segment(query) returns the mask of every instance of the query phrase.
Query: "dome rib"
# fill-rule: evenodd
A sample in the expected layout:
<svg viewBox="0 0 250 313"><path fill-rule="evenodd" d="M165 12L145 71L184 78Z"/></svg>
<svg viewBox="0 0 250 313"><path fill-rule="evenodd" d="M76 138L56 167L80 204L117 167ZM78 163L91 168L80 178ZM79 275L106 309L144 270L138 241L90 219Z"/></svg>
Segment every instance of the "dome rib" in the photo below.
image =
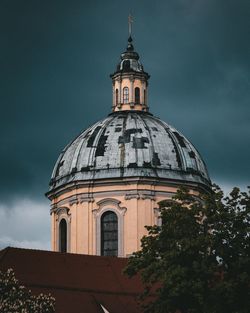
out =
<svg viewBox="0 0 250 313"><path fill-rule="evenodd" d="M145 116L143 115L138 115L138 116L142 121L148 134L148 135L150 142L149 148L151 151L151 162L150 162L152 167L154 170L156 177L158 177L158 174L156 170L155 172L155 164L152 164L155 162L153 162L156 151L155 153L154 143L149 129L149 128L143 118Z"/></svg>
<svg viewBox="0 0 250 313"><path fill-rule="evenodd" d="M107 126L112 119L112 117L105 118L107 119L102 120L102 125L96 127L100 127L95 135L95 137L90 150L88 161L89 159L88 165L94 168L96 168L97 164L95 163L97 162L96 157L97 148L101 146L100 145L99 142L101 137L105 131ZM92 134L93 136L95 130L94 130Z"/></svg>
<svg viewBox="0 0 250 313"><path fill-rule="evenodd" d="M186 170L186 164L182 149L181 148L178 141L177 140L170 127L170 125L169 125L163 121L157 118L158 122L163 126L166 132L172 141L174 146L177 162L179 164L179 168Z"/></svg>
<svg viewBox="0 0 250 313"><path fill-rule="evenodd" d="M158 120L166 125L169 129L169 131L177 144L176 146L179 151L181 157L182 155L182 159L185 172L186 171L193 169L194 170L208 176L208 175L205 164L203 161L202 162L198 162L197 160L202 161L201 157L198 151L182 133L178 131L173 127L164 122L159 119ZM184 145L182 148L181 144L181 141L183 141ZM188 167L188 161L189 159L189 164L192 163L192 165ZM195 162L195 168L193 168L193 163ZM190 150L185 153L185 149ZM203 166L203 168L201 168L201 163ZM195 161L194 162L192 161L191 160L191 159ZM179 141L180 143L177 142Z"/></svg>
<svg viewBox="0 0 250 313"><path fill-rule="evenodd" d="M125 143L123 142L120 143L118 138L120 157L120 174L122 178L124 175L125 159L126 159L125 148ZM128 114L123 118L122 129L122 136L124 139L126 127L127 126L127 122L129 114ZM117 119L119 118L117 114Z"/></svg>

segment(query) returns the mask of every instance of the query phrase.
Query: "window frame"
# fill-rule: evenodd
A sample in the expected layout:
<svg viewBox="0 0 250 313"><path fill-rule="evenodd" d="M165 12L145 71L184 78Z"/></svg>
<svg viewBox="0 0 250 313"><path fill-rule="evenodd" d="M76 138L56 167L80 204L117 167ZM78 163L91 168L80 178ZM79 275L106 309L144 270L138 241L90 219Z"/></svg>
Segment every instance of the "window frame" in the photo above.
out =
<svg viewBox="0 0 250 313"><path fill-rule="evenodd" d="M124 104L128 104L129 102L129 88L127 87L123 87L123 102Z"/></svg>
<svg viewBox="0 0 250 313"><path fill-rule="evenodd" d="M66 253L68 252L68 226L67 222L65 218L61 218L59 224L59 252ZM64 227L65 227L65 229L61 229Z"/></svg>
<svg viewBox="0 0 250 313"><path fill-rule="evenodd" d="M118 243L119 239L118 226L118 217L116 213L114 211L110 210L106 210L101 216L100 221L101 231L101 251L100 251L102 256L118 256ZM107 246L112 246L112 248L110 249L104 247ZM108 239L105 239L105 234L108 237L112 237ZM109 229L110 227L109 228L110 224L113 229ZM105 230L105 224L109 224L107 225ZM106 220L104 219L107 218Z"/></svg>
<svg viewBox="0 0 250 313"><path fill-rule="evenodd" d="M118 105L119 103L119 91L117 87L115 90L115 104Z"/></svg>
<svg viewBox="0 0 250 313"><path fill-rule="evenodd" d="M139 87L135 87L134 91L134 95L135 99L134 97L135 101L135 104L140 104L140 88Z"/></svg>
<svg viewBox="0 0 250 313"><path fill-rule="evenodd" d="M95 221L95 244L94 244L96 252L96 255L101 255L101 216L107 211L112 211L117 215L118 221L118 257L124 257L124 217L127 210L126 206L125 208L120 206L120 201L114 198L104 198L102 199L96 203L96 208L95 206L92 210L93 214L93 217Z"/></svg>

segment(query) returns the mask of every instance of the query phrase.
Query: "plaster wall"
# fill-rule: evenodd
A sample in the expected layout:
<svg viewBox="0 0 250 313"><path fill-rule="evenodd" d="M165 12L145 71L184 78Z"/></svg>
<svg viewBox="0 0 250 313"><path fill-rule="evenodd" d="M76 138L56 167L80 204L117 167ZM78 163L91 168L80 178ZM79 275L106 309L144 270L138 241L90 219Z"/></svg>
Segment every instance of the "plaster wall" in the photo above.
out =
<svg viewBox="0 0 250 313"><path fill-rule="evenodd" d="M68 252L85 254L100 255L100 221L103 213L108 210L114 211L118 215L119 256L127 256L140 249L140 240L147 232L144 225L152 225L156 224L158 216L158 202L167 199L171 199L178 187L177 186L157 185L151 183L127 182L123 184L109 185L97 184L91 187L88 185L68 191L67 188L57 196L55 195L52 201L51 218L51 242L52 250L59 251L59 222L62 217L66 219L68 227ZM191 193L198 195L199 193L198 189L192 188Z"/></svg>
<svg viewBox="0 0 250 313"><path fill-rule="evenodd" d="M145 80L137 78L136 78L132 76L131 77L123 78L120 77L114 80L113 85L113 106L115 111L126 110L131 110L131 106L132 104L134 110L145 110L147 105L146 100L144 96L144 89L146 94L147 94L147 83ZM124 103L123 98L123 88L126 87L129 89L129 99L128 103ZM135 103L134 95L136 86L140 89L140 103L138 104ZM116 103L116 90L118 90L118 103Z"/></svg>

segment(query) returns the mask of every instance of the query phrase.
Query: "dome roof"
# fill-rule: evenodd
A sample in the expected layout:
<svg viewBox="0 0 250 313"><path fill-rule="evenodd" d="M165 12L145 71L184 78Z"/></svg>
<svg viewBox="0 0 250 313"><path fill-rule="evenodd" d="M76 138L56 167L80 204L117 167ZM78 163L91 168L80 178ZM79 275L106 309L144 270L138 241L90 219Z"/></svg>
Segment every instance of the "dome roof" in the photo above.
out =
<svg viewBox="0 0 250 313"><path fill-rule="evenodd" d="M145 75L147 79L150 77L144 70L143 66L139 60L139 55L135 50L134 52L134 47L132 43L132 39L131 35L128 39L128 43L126 51L121 54L120 61L117 66L116 71L115 73L111 74L111 77L116 74L119 73L129 73L133 72L139 74Z"/></svg>
<svg viewBox="0 0 250 313"><path fill-rule="evenodd" d="M54 168L50 185L50 190L71 182L112 178L133 177L149 177L161 179L173 180L179 182L193 182L208 186L210 185L210 180L205 164L198 152L194 147L182 134L172 127L158 118L149 113L138 111L123 111L112 113L104 119L98 122L84 131L63 150L58 159Z"/></svg>

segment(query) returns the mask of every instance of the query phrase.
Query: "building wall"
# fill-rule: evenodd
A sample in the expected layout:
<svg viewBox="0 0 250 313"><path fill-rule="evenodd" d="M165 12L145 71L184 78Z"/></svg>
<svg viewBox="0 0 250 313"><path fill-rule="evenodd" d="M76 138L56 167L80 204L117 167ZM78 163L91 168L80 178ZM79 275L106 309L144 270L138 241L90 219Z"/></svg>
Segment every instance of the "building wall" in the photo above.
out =
<svg viewBox="0 0 250 313"><path fill-rule="evenodd" d="M114 111L125 110L131 110L131 105L133 110L146 110L147 102L147 82L146 80L141 78L142 77L137 77L133 74L134 75L126 75L123 77L118 76L118 77L113 80L113 103ZM126 86L129 90L129 98L128 103L124 103L123 98L123 88L125 88ZM140 89L140 103L135 103L135 89L136 87ZM118 99L116 99L116 89L118 92ZM144 96L145 93L145 98Z"/></svg>
<svg viewBox="0 0 250 313"><path fill-rule="evenodd" d="M118 252L119 256L127 256L140 249L140 241L143 235L148 234L144 225L153 225L157 223L159 213L158 210L158 202L167 199L171 199L179 186L175 185L159 184L135 181L128 181L124 183L116 184L99 183L91 186L78 186L74 188L66 188L55 196L52 200L51 219L51 243L53 251L59 251L59 224L62 217L66 220L68 228L67 251L73 253L96 255L100 255L100 220L103 213L108 210L114 211L118 217ZM190 192L196 195L200 194L196 186L191 186Z"/></svg>

